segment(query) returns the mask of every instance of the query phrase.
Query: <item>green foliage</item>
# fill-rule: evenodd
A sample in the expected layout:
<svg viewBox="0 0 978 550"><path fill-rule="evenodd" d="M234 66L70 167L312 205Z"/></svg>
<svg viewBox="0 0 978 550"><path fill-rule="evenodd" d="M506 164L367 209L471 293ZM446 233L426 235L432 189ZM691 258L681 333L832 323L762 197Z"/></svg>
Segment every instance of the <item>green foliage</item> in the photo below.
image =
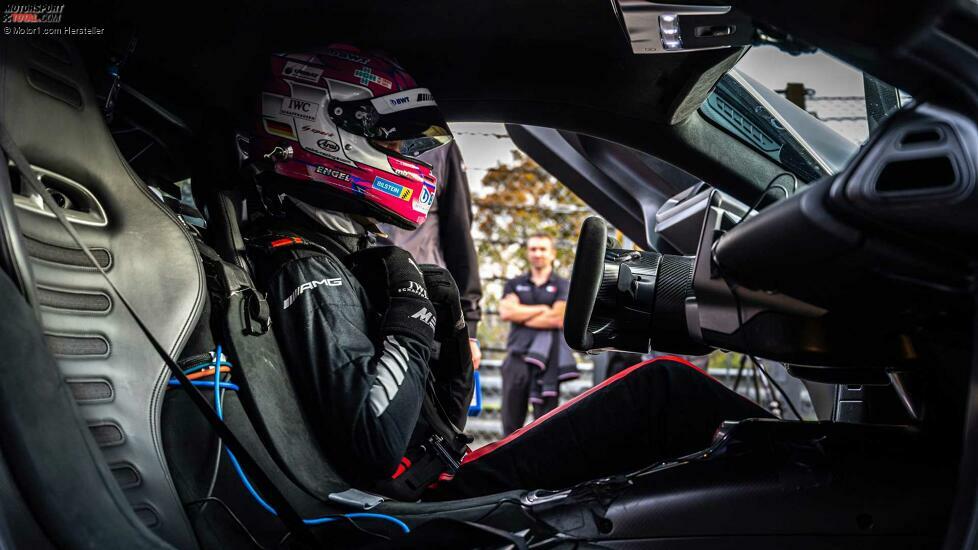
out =
<svg viewBox="0 0 978 550"><path fill-rule="evenodd" d="M531 159L518 151L513 150L513 163L500 165L488 171L482 182L483 188L488 191L475 201L476 208L475 223L482 235L478 251L483 264L491 268L492 277L507 277L529 269L525 255L524 244L527 238L539 232L554 236L557 247L557 261L555 266L561 274L567 276L573 261L574 245L583 220L592 213L579 198Z"/></svg>

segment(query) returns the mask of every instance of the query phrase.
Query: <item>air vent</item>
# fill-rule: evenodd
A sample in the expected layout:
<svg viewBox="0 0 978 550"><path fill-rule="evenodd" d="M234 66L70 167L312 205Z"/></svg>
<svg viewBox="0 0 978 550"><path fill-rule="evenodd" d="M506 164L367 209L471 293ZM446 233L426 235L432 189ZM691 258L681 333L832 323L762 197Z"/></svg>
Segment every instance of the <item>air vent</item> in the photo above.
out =
<svg viewBox="0 0 978 550"><path fill-rule="evenodd" d="M47 344L50 352L57 357L66 358L100 358L109 356L110 349L108 340L101 336L95 335L70 335L45 333Z"/></svg>
<svg viewBox="0 0 978 550"><path fill-rule="evenodd" d="M83 105L82 93L76 85L46 71L36 68L30 68L28 71L28 81L34 88L77 109L81 109Z"/></svg>
<svg viewBox="0 0 978 550"><path fill-rule="evenodd" d="M910 147L920 145L925 145L936 144L942 141L943 137L942 133L937 128L929 128L925 129L920 129L907 132L903 137L900 142L901 147Z"/></svg>
<svg viewBox="0 0 978 550"><path fill-rule="evenodd" d="M143 524L149 527L156 527L160 522L159 515L151 507L144 505L141 505L133 507L135 514Z"/></svg>
<svg viewBox="0 0 978 550"><path fill-rule="evenodd" d="M66 247L38 240L29 236L25 236L25 243L28 254L34 259L50 263L58 264L62 266L94 271L96 270L88 258L80 248ZM93 247L89 250L103 269L108 270L112 267L112 255L106 248Z"/></svg>
<svg viewBox="0 0 978 550"><path fill-rule="evenodd" d="M947 188L953 186L956 181L956 174L951 158L945 155L888 162L877 179L875 189L879 194L896 193L922 192Z"/></svg>
<svg viewBox="0 0 978 550"><path fill-rule="evenodd" d="M122 489L127 489L139 486L142 482L141 477L137 469L132 465L128 463L118 463L109 465L113 475Z"/></svg>
<svg viewBox="0 0 978 550"><path fill-rule="evenodd" d="M114 396L113 387L107 380L101 379L67 379L66 382L75 400L81 404L89 404L107 402L112 401Z"/></svg>
<svg viewBox="0 0 978 550"><path fill-rule="evenodd" d="M103 423L90 424L89 429L97 444L101 447L108 447L120 445L125 442L125 436L123 430L116 424L112 422L101 422Z"/></svg>
<svg viewBox="0 0 978 550"><path fill-rule="evenodd" d="M38 297L40 305L53 309L87 313L107 313L111 308L112 302L107 294L95 291L82 291L52 288L38 285Z"/></svg>

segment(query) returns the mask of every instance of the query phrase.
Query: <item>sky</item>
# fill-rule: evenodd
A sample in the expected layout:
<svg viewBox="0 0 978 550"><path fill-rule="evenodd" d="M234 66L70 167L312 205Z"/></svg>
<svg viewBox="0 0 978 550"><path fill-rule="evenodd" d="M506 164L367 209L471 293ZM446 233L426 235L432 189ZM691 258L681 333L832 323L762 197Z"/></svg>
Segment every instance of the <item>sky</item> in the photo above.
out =
<svg viewBox="0 0 978 550"><path fill-rule="evenodd" d="M814 90L816 96L863 96L863 86L861 73L825 54L819 53L800 56L791 56L771 47L757 47L750 50L736 67L771 89L781 89L789 82L799 82ZM477 195L481 192L481 180L488 168L512 161L511 151L516 147L508 138L499 138L494 134L506 134L503 124L455 122L449 125L456 137L466 165L467 174L473 193ZM855 116L864 115L864 110L859 102L830 102L812 101L808 109L818 111L821 116ZM837 121L827 123L834 129L846 137L858 143L866 138L866 122Z"/></svg>

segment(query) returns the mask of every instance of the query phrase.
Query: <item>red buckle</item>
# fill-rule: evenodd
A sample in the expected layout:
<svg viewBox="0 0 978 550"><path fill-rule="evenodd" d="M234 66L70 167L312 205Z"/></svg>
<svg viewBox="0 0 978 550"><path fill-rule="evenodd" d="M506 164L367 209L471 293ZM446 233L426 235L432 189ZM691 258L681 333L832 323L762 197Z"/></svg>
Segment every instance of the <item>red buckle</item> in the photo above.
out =
<svg viewBox="0 0 978 550"><path fill-rule="evenodd" d="M286 237L271 242L270 245L272 248L276 248L286 246L303 243L303 239L300 237Z"/></svg>
<svg viewBox="0 0 978 550"><path fill-rule="evenodd" d="M410 468L412 464L410 460L406 457L402 457L397 469L390 479L396 479L400 476Z"/></svg>

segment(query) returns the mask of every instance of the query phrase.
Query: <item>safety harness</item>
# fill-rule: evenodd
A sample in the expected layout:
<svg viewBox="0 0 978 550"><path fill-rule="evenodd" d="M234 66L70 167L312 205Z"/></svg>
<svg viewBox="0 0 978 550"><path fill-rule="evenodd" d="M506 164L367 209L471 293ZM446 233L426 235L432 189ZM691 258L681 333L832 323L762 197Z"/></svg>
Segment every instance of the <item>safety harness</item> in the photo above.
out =
<svg viewBox="0 0 978 550"><path fill-rule="evenodd" d="M399 500L409 501L417 500L427 487L441 479L450 478L458 469L472 439L459 429L438 397L433 376L429 376L426 382L420 418L407 450L397 469L390 479L377 481L371 489ZM224 261L217 257L210 257L204 262L216 315L228 326L228 343L244 371L266 364L270 347L281 358L271 328L270 309L265 295L254 282L250 274L239 266ZM295 233L276 231L248 239L248 258L257 274L281 262L281 254L300 250L313 254L333 255L328 249ZM439 342L440 346L459 346L458 342ZM463 345L468 346L465 334ZM257 400L263 396L253 396Z"/></svg>

